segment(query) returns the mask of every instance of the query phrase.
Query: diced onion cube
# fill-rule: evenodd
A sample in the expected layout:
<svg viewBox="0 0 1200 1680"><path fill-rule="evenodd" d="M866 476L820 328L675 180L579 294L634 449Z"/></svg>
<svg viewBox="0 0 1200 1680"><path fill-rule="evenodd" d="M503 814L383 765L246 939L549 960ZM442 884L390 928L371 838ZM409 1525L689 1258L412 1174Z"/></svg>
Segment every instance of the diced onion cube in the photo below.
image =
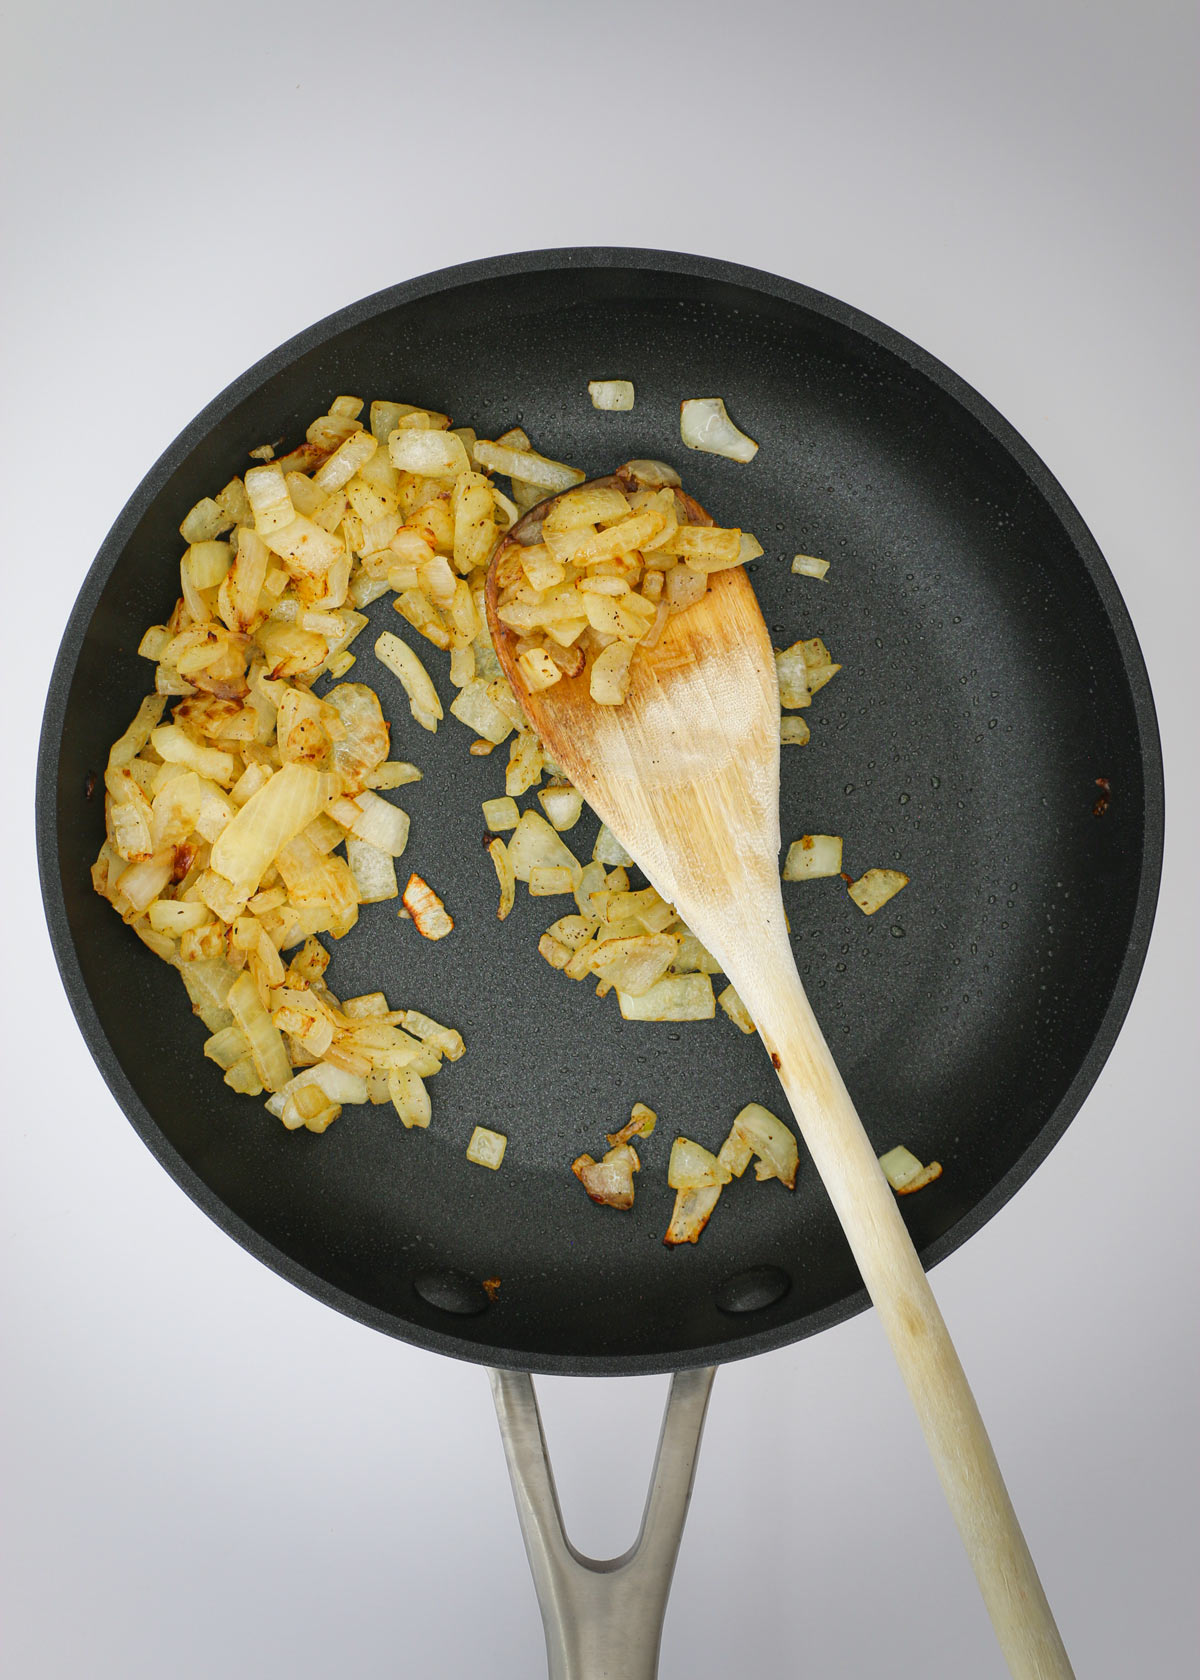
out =
<svg viewBox="0 0 1200 1680"><path fill-rule="evenodd" d="M667 1179L669 1187L675 1190L689 1190L722 1185L729 1182L731 1175L727 1168L723 1167L716 1156L703 1146L683 1136L677 1136L673 1143L669 1162Z"/></svg>
<svg viewBox="0 0 1200 1680"><path fill-rule="evenodd" d="M635 396L633 383L627 380L595 380L588 383L588 391L594 408L600 410L622 412L631 410L634 405Z"/></svg>
<svg viewBox="0 0 1200 1680"><path fill-rule="evenodd" d="M481 1126L476 1126L467 1147L466 1158L473 1163L495 1170L499 1168L503 1160L507 1143L507 1136Z"/></svg>
<svg viewBox="0 0 1200 1680"><path fill-rule="evenodd" d="M781 716L780 725L780 736L782 745L794 744L799 745L807 744L810 739L810 730L806 721L800 717Z"/></svg>
<svg viewBox="0 0 1200 1680"><path fill-rule="evenodd" d="M519 820L520 812L515 800L507 796L502 796L482 801L482 811L489 833L501 833L515 828Z"/></svg>
<svg viewBox="0 0 1200 1680"><path fill-rule="evenodd" d="M573 787L552 786L539 790L537 797L549 822L556 832L565 832L575 826L582 812L583 796Z"/></svg>
<svg viewBox="0 0 1200 1680"><path fill-rule="evenodd" d="M882 868L873 868L868 870L848 887L849 895L863 912L868 915L873 914L899 892L908 882L908 876L899 871Z"/></svg>
<svg viewBox="0 0 1200 1680"><path fill-rule="evenodd" d="M793 558L791 569L794 574L803 575L819 579L825 576L829 568L829 561L810 556L798 554Z"/></svg>
<svg viewBox="0 0 1200 1680"><path fill-rule="evenodd" d="M810 878L837 876L841 873L843 841L841 836L825 835L805 835L790 844L781 877L789 882Z"/></svg>
<svg viewBox="0 0 1200 1680"><path fill-rule="evenodd" d="M879 1157L880 1165L890 1185L897 1194L908 1194L916 1191L940 1176L942 1172L941 1164L935 1161L923 1166L919 1159L904 1146L898 1146Z"/></svg>

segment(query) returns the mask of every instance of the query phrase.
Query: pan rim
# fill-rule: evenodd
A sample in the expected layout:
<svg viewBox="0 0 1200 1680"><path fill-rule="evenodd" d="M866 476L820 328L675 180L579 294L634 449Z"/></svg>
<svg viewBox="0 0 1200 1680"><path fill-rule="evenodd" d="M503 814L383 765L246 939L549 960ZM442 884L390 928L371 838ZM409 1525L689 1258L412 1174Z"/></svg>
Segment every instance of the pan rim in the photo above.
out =
<svg viewBox="0 0 1200 1680"><path fill-rule="evenodd" d="M123 1071L95 1010L77 957L59 868L57 798L60 749L68 697L82 646L103 589L141 519L169 478L218 421L291 363L337 335L405 304L484 281L531 274L620 270L716 281L803 308L854 332L911 367L972 417L989 434L1048 505L1092 581L1114 638L1129 689L1144 777L1143 836L1136 899L1125 950L1099 1025L1071 1083L1039 1132L1002 1178L942 1235L919 1250L926 1271L947 1257L999 1212L1056 1145L1098 1079L1132 1003L1151 937L1161 873L1165 804L1161 747L1149 677L1131 617L1101 550L1074 504L1038 454L986 399L936 357L867 313L798 282L718 258L638 247L563 247L508 253L436 270L380 290L324 317L269 352L220 391L160 454L119 512L88 570L66 624L49 683L38 750L35 810L39 877L51 942L64 990L90 1053L122 1111L161 1166L218 1227L285 1280L352 1319L413 1345L480 1364L549 1374L604 1375L657 1374L740 1359L794 1343L853 1316L871 1304L862 1289L801 1320L745 1334L735 1341L667 1353L536 1355L498 1343L467 1340L367 1305L287 1256L233 1212L169 1143Z"/></svg>

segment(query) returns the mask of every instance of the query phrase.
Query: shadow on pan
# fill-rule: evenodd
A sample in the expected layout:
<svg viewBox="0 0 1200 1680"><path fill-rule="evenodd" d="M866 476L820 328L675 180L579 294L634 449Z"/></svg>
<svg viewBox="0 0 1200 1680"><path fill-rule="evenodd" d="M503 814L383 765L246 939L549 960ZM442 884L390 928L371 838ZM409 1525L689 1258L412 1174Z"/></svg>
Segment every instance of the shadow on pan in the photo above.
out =
<svg viewBox="0 0 1200 1680"><path fill-rule="evenodd" d="M37 808L43 895L63 980L89 1047L125 1113L165 1168L225 1231L299 1287L375 1328L442 1352L499 1366L587 1374L665 1371L742 1357L811 1334L867 1305L845 1241L811 1166L790 1196L778 1183L733 1182L697 1248L666 1250L668 1146L680 1131L715 1148L746 1101L781 1102L761 1045L726 1022L637 1025L542 962L535 941L558 910L524 896L501 926L479 803L503 790L502 758L470 758L462 729L420 730L364 631L353 676L374 686L393 725L393 755L416 760L426 777L399 796L413 818L406 863L433 882L458 921L455 935L430 945L386 903L370 906L334 952L329 978L338 995L383 988L392 1007L419 1006L463 1031L469 1053L436 1080L431 1129L405 1133L389 1108L348 1109L328 1134L288 1133L256 1103L225 1088L181 987L91 890L88 869L103 839L102 787L86 792L151 681L135 649L146 625L166 619L178 592L179 522L189 506L246 468L252 446L297 438L337 394L400 398L441 409L486 437L520 423L544 451L598 475L631 456L667 457L718 522L754 530L766 552L750 569L777 646L821 634L844 667L807 712L812 741L783 755L782 831L843 834L846 868L901 867L912 884L872 919L862 915L836 880L796 884L787 901L800 973L873 1142L944 1163L942 1179L901 1205L926 1265L945 1256L996 1212L1056 1142L1100 1071L1132 996L1152 925L1162 841L1161 758L1147 677L1126 611L1094 540L1044 464L981 398L931 357L877 322L802 286L715 260L636 250L563 250L504 257L436 273L367 298L288 342L224 391L162 455L124 509L91 568L63 640L44 717ZM567 1169L626 1119L635 1100L659 1111L632 1212L592 1207ZM683 450L679 400L717 393L762 447L750 466ZM505 1164L494 1174L465 1161L466 1140L479 1122L509 1135ZM595 412L585 387L595 377L632 377L638 400L629 414ZM822 582L790 574L797 550L831 562ZM586 816L570 838L584 857L595 833ZM387 599L370 609L376 626L397 627Z"/></svg>

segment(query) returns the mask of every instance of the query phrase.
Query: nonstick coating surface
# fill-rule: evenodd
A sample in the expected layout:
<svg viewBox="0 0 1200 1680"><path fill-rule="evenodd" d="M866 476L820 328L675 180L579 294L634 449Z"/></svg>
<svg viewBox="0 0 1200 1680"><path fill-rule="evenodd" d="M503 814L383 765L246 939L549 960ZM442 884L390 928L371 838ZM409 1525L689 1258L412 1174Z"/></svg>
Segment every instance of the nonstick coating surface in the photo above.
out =
<svg viewBox="0 0 1200 1680"><path fill-rule="evenodd" d="M559 251L508 257L435 274L366 299L283 346L222 393L152 468L105 541L70 621L49 694L37 806L43 891L64 982L92 1052L131 1121L162 1163L217 1222L266 1263L321 1299L377 1328L442 1352L496 1364L592 1374L665 1370L747 1355L817 1331L867 1304L847 1247L806 1155L795 1195L747 1176L729 1187L698 1247L667 1251L666 1154L678 1131L715 1148L745 1101L785 1106L760 1044L728 1023L624 1024L614 1004L552 972L535 951L538 933L569 904L526 897L501 926L479 803L502 790L504 751L476 760L454 720L427 735L363 632L351 678L373 684L393 725L393 755L417 760L426 778L396 795L414 819L404 864L432 880L458 921L451 938L429 945L385 903L365 908L328 975L340 996L375 988L461 1028L469 1053L434 1080L430 1130L405 1133L389 1108L348 1109L325 1136L294 1133L221 1083L181 986L91 890L87 870L103 838L102 786L85 791L152 680L135 650L145 625L165 619L178 591L179 521L193 502L242 470L259 442L295 440L338 393L398 397L440 408L489 437L519 422L545 451L598 475L631 456L666 456L717 521L753 529L767 550L751 574L777 645L819 633L844 667L808 710L811 744L783 751L782 833L842 833L848 870L896 865L912 883L874 918L864 918L835 879L785 889L799 969L873 1142L942 1161L943 1178L901 1204L927 1266L951 1251L1002 1205L1056 1141L1099 1072L1129 1003L1150 934L1161 849L1161 770L1151 698L1136 641L1111 576L1080 518L1043 465L984 401L929 356L869 318L793 283L711 260L643 251ZM625 1120L635 1099L659 1110L631 1213L588 1204L567 1163ZM749 467L681 448L679 399L717 393L763 447ZM603 375L634 378L638 404L628 415L594 412L585 385ZM501 1171L472 1167L463 1151L477 1122L509 1135ZM789 573L797 550L831 561L823 583ZM371 610L376 625L402 629L386 599ZM1093 816L1100 776L1112 785L1107 813ZM448 702L443 659L430 649L429 667ZM567 837L589 855L594 820Z"/></svg>

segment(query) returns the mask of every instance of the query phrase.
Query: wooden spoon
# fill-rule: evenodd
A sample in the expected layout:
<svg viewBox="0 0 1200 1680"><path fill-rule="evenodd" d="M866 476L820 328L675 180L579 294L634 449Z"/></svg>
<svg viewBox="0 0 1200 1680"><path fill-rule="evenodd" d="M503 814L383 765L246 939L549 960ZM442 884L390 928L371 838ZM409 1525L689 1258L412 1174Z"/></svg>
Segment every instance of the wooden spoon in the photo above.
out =
<svg viewBox="0 0 1200 1680"><path fill-rule="evenodd" d="M499 660L531 724L552 757L721 966L753 1017L829 1195L897 1359L1012 1674L1018 1680L1070 1680L1072 1671L967 1380L895 1200L808 1002L796 969L786 928L779 870L779 701L773 649L750 581L741 567L715 574L703 599L668 620L658 644L635 653L627 699L617 707L592 702L586 672L537 692L528 691L515 664L514 635L497 619L497 575L515 544L537 542L550 500L535 506L510 532L493 557L487 584L488 619ZM692 522L710 520L692 503Z"/></svg>

